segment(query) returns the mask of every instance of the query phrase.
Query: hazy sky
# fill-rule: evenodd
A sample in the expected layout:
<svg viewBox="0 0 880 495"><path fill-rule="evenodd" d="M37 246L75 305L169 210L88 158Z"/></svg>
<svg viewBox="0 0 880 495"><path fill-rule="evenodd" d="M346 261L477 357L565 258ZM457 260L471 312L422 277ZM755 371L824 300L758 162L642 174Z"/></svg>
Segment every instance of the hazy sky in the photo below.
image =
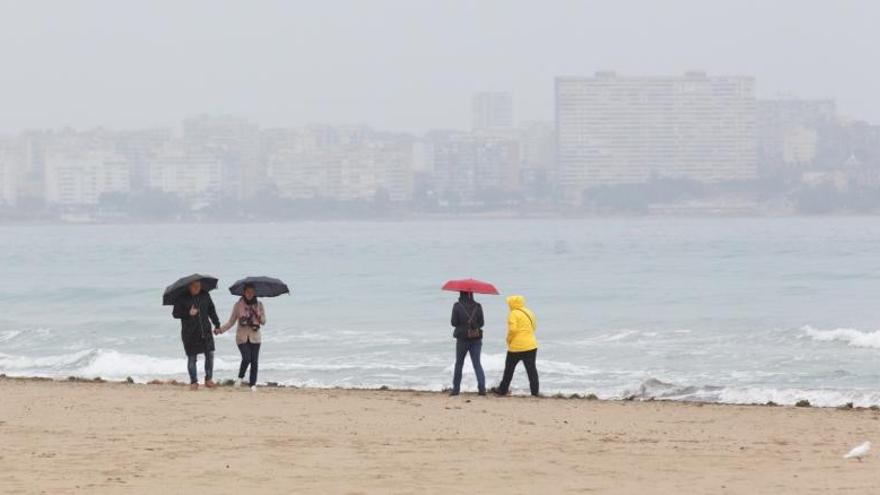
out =
<svg viewBox="0 0 880 495"><path fill-rule="evenodd" d="M177 124L185 116L203 112L240 114L264 125L298 125L309 122L366 122L381 128L418 131L435 127L469 127L470 96L481 89L512 91L517 121L553 118L553 78L557 75L587 75L602 69L631 74L674 74L701 68L712 74L751 74L757 76L759 96L833 97L845 114L880 123L880 69L878 65L880 1L785 0L523 1L499 0L450 1L386 0L238 1L0 0L0 131L42 127L134 127Z"/></svg>

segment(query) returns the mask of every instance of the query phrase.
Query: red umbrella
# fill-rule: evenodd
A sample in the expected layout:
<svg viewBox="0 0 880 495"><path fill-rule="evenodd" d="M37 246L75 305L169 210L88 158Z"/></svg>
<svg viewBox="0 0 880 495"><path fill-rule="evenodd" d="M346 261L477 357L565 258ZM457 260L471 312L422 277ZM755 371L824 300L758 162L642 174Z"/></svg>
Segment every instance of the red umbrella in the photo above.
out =
<svg viewBox="0 0 880 495"><path fill-rule="evenodd" d="M472 279L462 279L460 280L450 280L443 285L442 290L462 292L470 292L482 294L499 295L498 290L490 283Z"/></svg>

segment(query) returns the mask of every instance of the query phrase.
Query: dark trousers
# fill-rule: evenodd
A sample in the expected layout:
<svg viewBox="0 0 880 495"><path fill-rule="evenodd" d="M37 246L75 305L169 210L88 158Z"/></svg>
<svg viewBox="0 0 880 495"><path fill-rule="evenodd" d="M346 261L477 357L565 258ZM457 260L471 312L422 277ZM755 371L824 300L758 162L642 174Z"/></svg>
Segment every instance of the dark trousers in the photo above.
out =
<svg viewBox="0 0 880 495"><path fill-rule="evenodd" d="M502 381L498 388L498 393L505 394L509 391L509 387L513 377L514 371L519 362L522 361L526 369L529 381L531 394L538 397L539 391L539 383L538 374L536 366L536 359L537 349L523 352L508 352L506 356L505 368Z"/></svg>
<svg viewBox="0 0 880 495"><path fill-rule="evenodd" d="M188 360L187 367L191 384L198 383L197 370L197 354L187 356ZM204 364L205 380L212 380L213 368L213 361L214 353L209 351L205 353L205 362Z"/></svg>
<svg viewBox="0 0 880 495"><path fill-rule="evenodd" d="M485 375L480 360L482 341L481 339L456 339L456 356L453 379L453 388L452 393L456 394L460 392L460 387L465 357L469 354L475 374L477 379L479 392L485 392Z"/></svg>
<svg viewBox="0 0 880 495"><path fill-rule="evenodd" d="M257 382L258 366L260 347L260 343L245 342L247 343L237 344L241 354L241 363L238 378L243 379L248 366L250 366L249 383L250 386L254 386Z"/></svg>

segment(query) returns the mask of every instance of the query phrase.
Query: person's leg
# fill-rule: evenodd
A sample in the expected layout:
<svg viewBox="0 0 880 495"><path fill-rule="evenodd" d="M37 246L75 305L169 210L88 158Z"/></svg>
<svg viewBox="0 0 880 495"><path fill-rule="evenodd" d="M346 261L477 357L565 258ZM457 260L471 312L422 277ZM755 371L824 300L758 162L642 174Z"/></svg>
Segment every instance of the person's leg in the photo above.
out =
<svg viewBox="0 0 880 495"><path fill-rule="evenodd" d="M497 393L501 395L506 395L509 391L509 387L511 383L516 365L517 365L520 359L519 353L516 353L508 351L506 356L505 367L502 380L497 389Z"/></svg>
<svg viewBox="0 0 880 495"><path fill-rule="evenodd" d="M187 368L190 379L191 384L198 384L197 373L197 355L187 355Z"/></svg>
<svg viewBox="0 0 880 495"><path fill-rule="evenodd" d="M469 351L470 357L478 383L478 389L479 393L484 394L486 390L485 387L485 376L484 371L481 365L481 354L482 340L475 340L470 343L470 347Z"/></svg>
<svg viewBox="0 0 880 495"><path fill-rule="evenodd" d="M255 386L257 382L258 370L258 364L260 348L260 343L249 343L250 349L250 368L249 383L251 387Z"/></svg>
<svg viewBox="0 0 880 495"><path fill-rule="evenodd" d="M244 379L245 374L250 363L250 350L247 343L237 345L241 355L241 360L239 372L238 377L240 380Z"/></svg>
<svg viewBox="0 0 880 495"><path fill-rule="evenodd" d="M455 395L459 394L464 362L465 357L468 351L467 341L463 339L456 339L456 351L454 369L452 394Z"/></svg>
<svg viewBox="0 0 880 495"><path fill-rule="evenodd" d="M206 351L205 354L205 365L204 363L205 379L206 383L212 381L213 373L213 365L214 355L213 351Z"/></svg>
<svg viewBox="0 0 880 495"><path fill-rule="evenodd" d="M523 354L523 362L527 372L530 386L531 395L535 396L539 396L539 380L536 365L536 357L537 349L524 353Z"/></svg>

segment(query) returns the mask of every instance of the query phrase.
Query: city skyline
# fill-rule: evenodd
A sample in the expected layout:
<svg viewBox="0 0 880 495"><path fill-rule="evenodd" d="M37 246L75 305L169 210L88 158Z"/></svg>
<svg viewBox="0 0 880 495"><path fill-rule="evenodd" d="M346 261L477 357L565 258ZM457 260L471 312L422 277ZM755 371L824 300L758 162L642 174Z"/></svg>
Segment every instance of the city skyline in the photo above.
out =
<svg viewBox="0 0 880 495"><path fill-rule="evenodd" d="M421 134L394 132L364 124L340 125L311 124L299 127L267 127L239 116L202 114L184 119L178 128L30 130L0 138L0 205L20 206L44 216L117 218L152 214L150 208L172 205L177 216L212 211L225 202L242 205L239 216L274 202L290 212L321 215L331 203L340 215L382 214L373 207L416 213L507 210L526 205L536 214L571 211L617 212L757 212L880 208L876 201L864 198L880 186L880 126L840 116L834 99L758 99L753 76L722 76L692 71L683 74L631 75L602 71L588 76L555 78L555 121L518 121L511 93L502 91L477 91L469 98L472 121L469 130L434 129Z"/></svg>

